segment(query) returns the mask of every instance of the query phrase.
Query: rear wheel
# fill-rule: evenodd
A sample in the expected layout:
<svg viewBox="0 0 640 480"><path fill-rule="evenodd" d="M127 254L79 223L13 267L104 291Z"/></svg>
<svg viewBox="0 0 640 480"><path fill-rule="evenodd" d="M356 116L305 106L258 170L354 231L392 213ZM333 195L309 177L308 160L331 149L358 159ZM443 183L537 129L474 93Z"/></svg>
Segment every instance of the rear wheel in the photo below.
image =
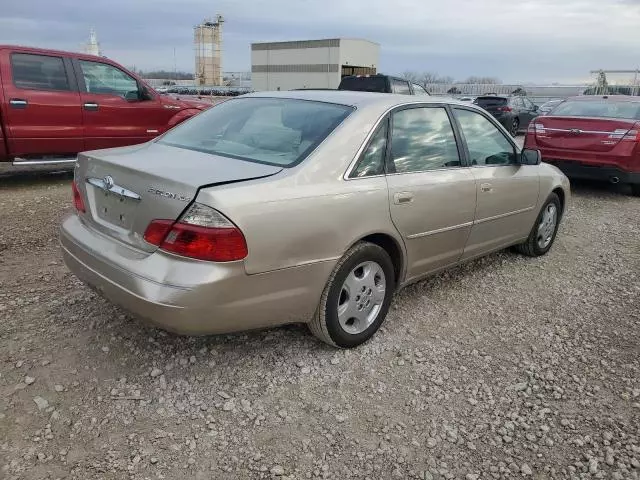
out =
<svg viewBox="0 0 640 480"><path fill-rule="evenodd" d="M510 131L510 134L514 137L516 136L519 130L519 121L518 117L515 117L513 120Z"/></svg>
<svg viewBox="0 0 640 480"><path fill-rule="evenodd" d="M317 311L309 325L311 332L319 339L331 345L344 348L355 347L367 341L379 328L386 317L395 288L395 278L393 264L389 255L383 248L368 242L359 242L345 253L334 269L323 292Z"/></svg>
<svg viewBox="0 0 640 480"><path fill-rule="evenodd" d="M540 212L527 240L523 243L516 246L517 250L525 255L534 257L543 255L547 253L551 247L555 239L561 215L561 204L559 198L556 193L551 193Z"/></svg>

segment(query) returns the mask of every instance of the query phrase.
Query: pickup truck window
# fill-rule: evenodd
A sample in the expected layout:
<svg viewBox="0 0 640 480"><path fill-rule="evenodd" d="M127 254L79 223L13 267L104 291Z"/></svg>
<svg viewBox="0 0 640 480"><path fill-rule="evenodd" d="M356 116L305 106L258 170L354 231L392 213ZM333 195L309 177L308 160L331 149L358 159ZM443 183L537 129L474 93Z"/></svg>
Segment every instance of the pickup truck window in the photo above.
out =
<svg viewBox="0 0 640 480"><path fill-rule="evenodd" d="M11 66L14 85L18 88L25 89L48 90L68 91L70 88L62 57L17 53L11 54Z"/></svg>
<svg viewBox="0 0 640 480"><path fill-rule="evenodd" d="M411 93L408 82L401 80L396 79L392 79L391 81L393 94L394 93L399 94L410 95Z"/></svg>
<svg viewBox="0 0 640 480"><path fill-rule="evenodd" d="M430 94L421 86L416 84L412 84L413 89L414 91L414 95L420 95L429 96Z"/></svg>
<svg viewBox="0 0 640 480"><path fill-rule="evenodd" d="M111 65L98 62L80 60L80 65L83 75L87 92L98 94L107 94L120 96L124 98L128 93L134 92L138 92L138 85L136 80L121 70Z"/></svg>

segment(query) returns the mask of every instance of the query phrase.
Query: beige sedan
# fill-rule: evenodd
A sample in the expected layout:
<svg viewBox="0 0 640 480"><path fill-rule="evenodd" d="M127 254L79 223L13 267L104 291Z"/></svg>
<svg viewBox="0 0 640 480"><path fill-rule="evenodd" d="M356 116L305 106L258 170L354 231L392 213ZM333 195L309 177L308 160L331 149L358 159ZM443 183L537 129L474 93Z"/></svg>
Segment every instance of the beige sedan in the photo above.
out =
<svg viewBox="0 0 640 480"><path fill-rule="evenodd" d="M403 286L454 265L515 245L525 255L536 256L549 252L570 196L569 181L558 169L540 162L539 151L520 150L505 130L486 112L470 104L446 99L338 91L296 91L245 95L218 105L148 143L137 146L89 152L79 155L73 186L76 211L62 222L60 239L65 262L74 273L121 307L164 329L187 334L211 334L304 321L318 338L337 347L354 347L368 340L384 322L393 294Z"/></svg>

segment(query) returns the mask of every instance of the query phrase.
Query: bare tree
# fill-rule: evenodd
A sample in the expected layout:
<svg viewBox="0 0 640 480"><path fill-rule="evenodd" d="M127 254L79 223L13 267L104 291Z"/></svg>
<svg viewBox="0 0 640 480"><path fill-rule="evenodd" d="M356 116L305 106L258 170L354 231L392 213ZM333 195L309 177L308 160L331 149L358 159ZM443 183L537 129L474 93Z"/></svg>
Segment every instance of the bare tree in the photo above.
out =
<svg viewBox="0 0 640 480"><path fill-rule="evenodd" d="M473 84L489 84L494 85L502 83L498 78L494 77L471 76L470 76L462 83Z"/></svg>
<svg viewBox="0 0 640 480"><path fill-rule="evenodd" d="M416 72L412 71L406 71L402 73L402 77L406 80L412 83L417 83L418 81L419 76Z"/></svg>

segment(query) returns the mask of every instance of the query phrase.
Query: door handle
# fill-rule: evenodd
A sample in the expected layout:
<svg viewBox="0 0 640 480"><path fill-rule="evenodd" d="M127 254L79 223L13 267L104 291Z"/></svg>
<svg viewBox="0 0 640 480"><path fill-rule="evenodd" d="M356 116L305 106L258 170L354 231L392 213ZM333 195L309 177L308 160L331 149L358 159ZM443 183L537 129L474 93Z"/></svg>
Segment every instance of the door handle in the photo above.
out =
<svg viewBox="0 0 640 480"><path fill-rule="evenodd" d="M413 193L411 192L399 192L394 194L394 203L396 204L400 204L409 203L413 201Z"/></svg>
<svg viewBox="0 0 640 480"><path fill-rule="evenodd" d="M84 109L90 111L97 111L99 108L99 104L97 103L89 102L83 104Z"/></svg>
<svg viewBox="0 0 640 480"><path fill-rule="evenodd" d="M11 99L10 98L9 103L12 108L19 109L23 109L27 107L28 103L28 101L23 99Z"/></svg>
<svg viewBox="0 0 640 480"><path fill-rule="evenodd" d="M480 188L482 192L491 192L493 189L492 185L489 183L484 183L480 185Z"/></svg>

